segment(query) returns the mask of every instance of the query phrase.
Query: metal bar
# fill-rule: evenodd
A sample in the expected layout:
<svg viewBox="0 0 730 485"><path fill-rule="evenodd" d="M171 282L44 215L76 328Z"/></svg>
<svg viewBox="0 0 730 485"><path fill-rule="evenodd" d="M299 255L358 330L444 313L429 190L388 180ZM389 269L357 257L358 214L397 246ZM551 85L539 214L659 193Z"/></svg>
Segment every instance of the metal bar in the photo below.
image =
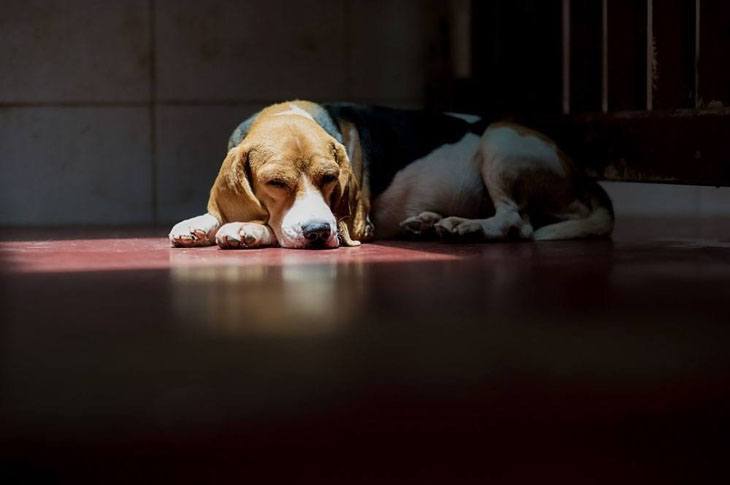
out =
<svg viewBox="0 0 730 485"><path fill-rule="evenodd" d="M472 77L471 48L471 0L455 0L451 5L452 26L451 37L453 65L453 74L456 79L466 79Z"/></svg>
<svg viewBox="0 0 730 485"><path fill-rule="evenodd" d="M571 82L570 76L571 68L571 58L570 54L571 44L571 32L570 28L571 14L571 0L562 0L562 110L563 114L569 114L571 111L571 100L570 96Z"/></svg>
<svg viewBox="0 0 730 485"><path fill-rule="evenodd" d="M647 17L646 32L646 111L653 111L653 87L655 71L655 46L654 39L653 16L653 0L646 0L646 13Z"/></svg>
<svg viewBox="0 0 730 485"><path fill-rule="evenodd" d="M700 78L699 75L700 55L701 15L701 0L695 0L694 38L694 56L693 63L694 67L693 84L693 104L695 108L700 108L701 102L699 91Z"/></svg>
<svg viewBox="0 0 730 485"><path fill-rule="evenodd" d="M608 9L608 0L602 0L602 75L601 98L601 102L602 112L607 113L608 111L608 92L609 88L608 83Z"/></svg>

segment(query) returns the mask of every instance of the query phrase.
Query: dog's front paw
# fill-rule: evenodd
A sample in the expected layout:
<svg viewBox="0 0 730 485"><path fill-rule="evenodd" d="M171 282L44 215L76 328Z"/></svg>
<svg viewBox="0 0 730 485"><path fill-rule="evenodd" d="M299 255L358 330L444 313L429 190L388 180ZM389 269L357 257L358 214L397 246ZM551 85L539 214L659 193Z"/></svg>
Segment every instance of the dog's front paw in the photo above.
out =
<svg viewBox="0 0 730 485"><path fill-rule="evenodd" d="M223 225L218 231L216 235L216 242L221 249L233 249L254 248L274 245L276 240L270 228L266 225L255 223L248 223L234 222Z"/></svg>
<svg viewBox="0 0 730 485"><path fill-rule="evenodd" d="M218 220L210 214L206 214L189 219L180 222L173 227L169 234L169 239L173 247L192 247L209 246L214 244L214 237L219 225Z"/></svg>

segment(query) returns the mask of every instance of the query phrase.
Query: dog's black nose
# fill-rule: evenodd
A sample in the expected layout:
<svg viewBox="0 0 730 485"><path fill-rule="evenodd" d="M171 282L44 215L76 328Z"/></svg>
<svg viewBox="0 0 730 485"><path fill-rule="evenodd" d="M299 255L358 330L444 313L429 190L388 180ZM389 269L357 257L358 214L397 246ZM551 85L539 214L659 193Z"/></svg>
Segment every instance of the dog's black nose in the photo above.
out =
<svg viewBox="0 0 730 485"><path fill-rule="evenodd" d="M325 241L331 236L331 231L330 224L326 222L316 221L302 225L302 231L303 235L308 241L313 242Z"/></svg>

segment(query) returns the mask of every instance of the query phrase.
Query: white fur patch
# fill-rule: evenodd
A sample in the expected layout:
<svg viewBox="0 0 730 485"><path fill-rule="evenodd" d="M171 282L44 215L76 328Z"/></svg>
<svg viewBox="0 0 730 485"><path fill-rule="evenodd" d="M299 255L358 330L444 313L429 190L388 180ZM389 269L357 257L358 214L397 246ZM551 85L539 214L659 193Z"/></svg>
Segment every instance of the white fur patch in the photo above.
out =
<svg viewBox="0 0 730 485"><path fill-rule="evenodd" d="M565 176L566 172L555 145L535 135L521 133L513 127L509 126L488 127L482 138L482 149L485 156L490 160L503 160L510 165L498 169L511 170L523 169L525 164L538 166L544 169L548 169L561 176Z"/></svg>
<svg viewBox="0 0 730 485"><path fill-rule="evenodd" d="M233 222L222 225L219 229L216 235L216 242L220 247L225 249L242 248L253 248L272 245L276 243L275 237L269 227L265 225L257 223L241 222Z"/></svg>
<svg viewBox="0 0 730 485"><path fill-rule="evenodd" d="M176 247L188 247L212 245L214 242L213 238L220 224L216 218L210 214L209 213L184 220L176 224L169 233L169 239L172 245Z"/></svg>
<svg viewBox="0 0 730 485"><path fill-rule="evenodd" d="M374 204L375 227L380 237L393 237L399 230L399 224L406 219L427 211L450 215L476 216L484 193L479 164L475 162L474 156L479 146L480 138L476 135L469 133L456 143L442 145L424 157L414 161L397 173L390 185L376 200Z"/></svg>
<svg viewBox="0 0 730 485"><path fill-rule="evenodd" d="M290 115L301 116L309 119L314 121L314 118L305 110L291 103L289 105L289 110L280 112L273 116L281 116Z"/></svg>
<svg viewBox="0 0 730 485"><path fill-rule="evenodd" d="M346 146L348 158L349 160L353 160L355 152L355 140L359 140L359 135L354 125L349 128L348 133L350 143Z"/></svg>
<svg viewBox="0 0 730 485"><path fill-rule="evenodd" d="M336 220L329 206L324 199L321 192L305 177L303 181L304 187L288 211L284 213L279 228L273 223L273 228L282 247L298 248L307 246L308 242L303 233L303 226L312 222L324 222L330 224L330 238L323 244L328 247L336 247L338 244Z"/></svg>
<svg viewBox="0 0 730 485"><path fill-rule="evenodd" d="M475 123L482 119L481 118L481 117L477 115L461 113L449 112L448 112L444 114L446 114L453 117L461 119L468 122L469 123Z"/></svg>

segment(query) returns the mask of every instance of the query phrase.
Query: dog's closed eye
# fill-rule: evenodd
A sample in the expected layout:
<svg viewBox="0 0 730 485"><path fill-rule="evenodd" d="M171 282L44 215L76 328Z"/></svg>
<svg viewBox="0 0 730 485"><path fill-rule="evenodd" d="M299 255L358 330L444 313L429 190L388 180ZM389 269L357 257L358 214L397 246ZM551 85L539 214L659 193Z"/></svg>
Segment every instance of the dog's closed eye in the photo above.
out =
<svg viewBox="0 0 730 485"><path fill-rule="evenodd" d="M282 179L274 178L276 179L271 179L266 182L266 185L273 188L283 189L287 189L289 188L289 184L286 180Z"/></svg>
<svg viewBox="0 0 730 485"><path fill-rule="evenodd" d="M337 179L337 175L333 173L325 173L327 174L323 174L320 178L320 182L322 186L327 185L336 181Z"/></svg>

